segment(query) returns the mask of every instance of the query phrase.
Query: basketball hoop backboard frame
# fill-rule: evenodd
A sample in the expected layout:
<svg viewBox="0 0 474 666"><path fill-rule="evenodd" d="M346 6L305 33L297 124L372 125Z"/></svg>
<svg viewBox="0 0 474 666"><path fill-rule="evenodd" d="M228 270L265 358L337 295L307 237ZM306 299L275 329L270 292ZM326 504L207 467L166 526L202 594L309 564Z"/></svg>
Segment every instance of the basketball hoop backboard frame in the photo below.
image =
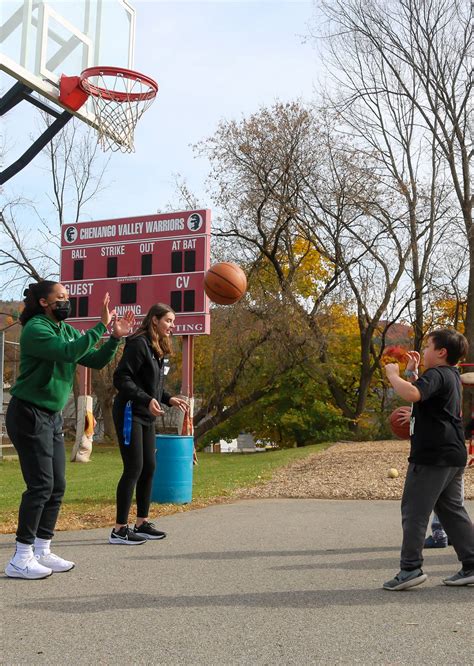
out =
<svg viewBox="0 0 474 666"><path fill-rule="evenodd" d="M59 83L61 75L77 75L87 68L104 64L133 69L135 41L135 10L128 0L77 0L73 2L59 2L55 0L2 0L4 22L0 27L0 70L20 82L39 95L65 110L72 111L59 100ZM71 113L97 130L98 124L91 104L87 103L80 109Z"/></svg>

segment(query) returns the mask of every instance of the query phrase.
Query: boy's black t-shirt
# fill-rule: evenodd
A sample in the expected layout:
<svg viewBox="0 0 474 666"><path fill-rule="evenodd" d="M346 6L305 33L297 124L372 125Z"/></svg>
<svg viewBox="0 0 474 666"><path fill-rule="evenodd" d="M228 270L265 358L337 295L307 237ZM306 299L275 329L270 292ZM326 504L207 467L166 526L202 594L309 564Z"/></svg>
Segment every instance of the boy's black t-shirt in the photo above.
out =
<svg viewBox="0 0 474 666"><path fill-rule="evenodd" d="M411 428L411 449L408 461L417 464L440 466L457 466L462 467L466 465L467 459L463 424L461 415L462 399L460 374L457 368L450 366L440 366L427 370L413 385L417 387L421 395L421 400L413 404Z"/></svg>

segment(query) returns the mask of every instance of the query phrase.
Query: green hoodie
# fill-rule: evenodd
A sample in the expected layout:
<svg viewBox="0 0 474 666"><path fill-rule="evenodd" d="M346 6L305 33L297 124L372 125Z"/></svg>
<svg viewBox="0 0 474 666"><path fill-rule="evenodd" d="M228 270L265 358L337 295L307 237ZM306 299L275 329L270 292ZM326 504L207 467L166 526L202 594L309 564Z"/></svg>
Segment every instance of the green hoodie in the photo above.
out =
<svg viewBox="0 0 474 666"><path fill-rule="evenodd" d="M111 336L104 345L97 349L93 348L107 330L103 323L99 323L82 335L74 328L65 322L56 323L44 314L34 315L24 326L20 338L20 374L15 384L11 390L11 394L20 399L54 412L60 411L64 408L72 388L77 364L92 368L99 369L107 365L116 353L120 340Z"/></svg>

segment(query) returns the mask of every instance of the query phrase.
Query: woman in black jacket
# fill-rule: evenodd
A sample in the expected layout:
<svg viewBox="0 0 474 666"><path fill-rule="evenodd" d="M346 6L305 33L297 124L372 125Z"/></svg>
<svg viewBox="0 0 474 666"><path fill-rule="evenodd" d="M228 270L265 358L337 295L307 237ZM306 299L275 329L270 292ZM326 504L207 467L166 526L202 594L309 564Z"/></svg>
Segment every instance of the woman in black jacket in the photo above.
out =
<svg viewBox="0 0 474 666"><path fill-rule="evenodd" d="M170 396L164 389L164 357L172 353L170 337L174 326L175 314L169 306L159 303L151 307L138 330L127 339L123 355L114 374L113 382L118 391L113 404L113 415L124 467L117 489L117 506L116 523L108 541L113 544L138 545L149 539L163 539L167 534L158 530L148 520L152 484L155 467L155 417L163 413L160 403L177 407L186 413L187 405L185 399ZM133 530L128 527L128 517L136 486L137 518Z"/></svg>

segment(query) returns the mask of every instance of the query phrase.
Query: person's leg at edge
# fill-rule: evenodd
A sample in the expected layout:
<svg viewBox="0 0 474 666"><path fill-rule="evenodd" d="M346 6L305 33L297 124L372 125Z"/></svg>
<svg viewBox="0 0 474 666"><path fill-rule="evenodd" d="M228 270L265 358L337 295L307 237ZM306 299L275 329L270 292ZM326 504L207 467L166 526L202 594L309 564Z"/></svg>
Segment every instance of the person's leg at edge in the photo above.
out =
<svg viewBox="0 0 474 666"><path fill-rule="evenodd" d="M448 546L448 537L438 516L435 512L434 512L431 524L431 535L429 535L425 541L425 548L439 548Z"/></svg>

